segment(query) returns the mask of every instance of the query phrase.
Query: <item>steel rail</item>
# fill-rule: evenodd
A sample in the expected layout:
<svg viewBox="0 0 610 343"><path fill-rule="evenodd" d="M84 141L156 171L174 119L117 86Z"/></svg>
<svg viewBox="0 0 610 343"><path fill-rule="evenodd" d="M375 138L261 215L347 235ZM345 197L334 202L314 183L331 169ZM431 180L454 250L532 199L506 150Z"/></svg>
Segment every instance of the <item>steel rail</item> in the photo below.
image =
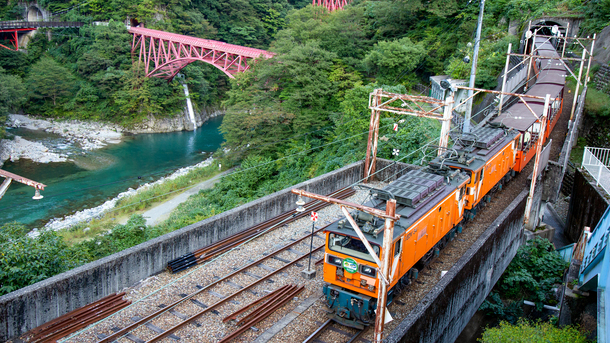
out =
<svg viewBox="0 0 610 343"><path fill-rule="evenodd" d="M250 231L248 235L241 237L237 240L232 240L233 245L223 246L216 250L206 253L204 257L197 256L197 262L206 261L226 251L231 249L235 246L263 232L269 232L266 230L277 229L277 224L282 223L286 224L301 218L309 214L308 211L316 211L324 207L329 206L325 203L320 201L311 201L310 203L316 202L305 211L296 215L292 214L295 210L290 211L285 217L274 221L270 226L261 227L261 228L254 231ZM334 195L340 198L344 198L352 195L356 192L350 189L350 190Z"/></svg>
<svg viewBox="0 0 610 343"><path fill-rule="evenodd" d="M366 330L360 330L346 343L353 343L357 341L364 332Z"/></svg>
<svg viewBox="0 0 610 343"><path fill-rule="evenodd" d="M30 342L48 342L57 340L81 329L129 305L132 301L123 300L124 293L119 293L103 298L93 303L71 312L45 324L38 328L32 330L31 335L27 335Z"/></svg>
<svg viewBox="0 0 610 343"><path fill-rule="evenodd" d="M235 320L237 316L246 312L258 304L262 302L267 301L273 298L279 294L286 288L289 286L284 286L279 288L265 296L251 303L239 310L224 318L223 321L225 323L231 320Z"/></svg>
<svg viewBox="0 0 610 343"><path fill-rule="evenodd" d="M323 333L330 327L331 327L334 321L333 319L329 319L321 325L309 336L302 342L305 343L309 343L314 341ZM351 337L347 343L353 343L357 341L364 332L366 330L358 330L355 334L351 336ZM347 334L344 332L340 332L341 334L345 336ZM340 323L336 322L336 323L340 325L343 325Z"/></svg>
<svg viewBox="0 0 610 343"><path fill-rule="evenodd" d="M282 247L258 260L251 263L224 277L198 290L151 314L100 340L98 343L102 343L111 342L117 338L122 336L130 331L134 328L139 326L153 319L186 301L201 293L209 288L218 284L237 275L245 270L257 265L266 260L294 246L311 237L311 233L307 235L283 247ZM265 280L279 271L283 270L286 266L260 279L259 281ZM225 301L230 299L228 296L212 306L216 306L221 304ZM287 266L306 257L310 254L305 254ZM313 232L315 234L324 230L328 225ZM325 246L323 245L312 251L312 253ZM244 288L235 294L241 293L246 288ZM207 310L214 308L210 307Z"/></svg>
<svg viewBox="0 0 610 343"><path fill-rule="evenodd" d="M179 329L198 318L202 315L216 308L240 294L250 289L255 286L264 281L268 278L279 273L292 266L301 260L308 257L308 254L298 257L298 258L292 262L284 266L269 274L265 277L253 282L247 286L246 286L237 292L227 296L205 309L195 314L191 317L183 322L177 325L154 337L145 343L150 343L157 342L166 337L172 334ZM312 253L317 251L325 247L325 245L322 245L312 250ZM208 288L206 287L201 290Z"/></svg>
<svg viewBox="0 0 610 343"><path fill-rule="evenodd" d="M237 322L237 325L242 325L246 327L252 326L251 322L257 322L263 319L276 309L278 303L284 303L286 299L292 299L294 293L299 287L294 285L290 285L276 296L270 299L248 316L243 318Z"/></svg>
<svg viewBox="0 0 610 343"><path fill-rule="evenodd" d="M169 262L167 269L173 273L181 271L208 260L261 233L270 231L276 229L278 224L291 222L306 216L309 211L316 211L326 206L326 203L317 200L313 200L305 204L307 212L298 213L294 210L288 211L266 221L253 226L241 232L202 248L198 249L191 253L182 256ZM329 194L341 199L346 198L356 193L352 188L345 188Z"/></svg>
<svg viewBox="0 0 610 343"><path fill-rule="evenodd" d="M325 329L331 325L333 321L332 319L329 319L324 323L309 336L302 342L305 343L309 343L314 341Z"/></svg>
<svg viewBox="0 0 610 343"><path fill-rule="evenodd" d="M234 339L249 329L256 324L265 319L276 310L291 300L302 291L304 290L304 286L298 287L294 285L291 285L282 292L282 296L278 297L273 301L266 302L266 308L253 318L248 320L243 324L241 328L235 331L222 339L219 343L225 343L230 341Z"/></svg>
<svg viewBox="0 0 610 343"><path fill-rule="evenodd" d="M70 334L88 326L89 325L98 321L102 318L104 318L113 313L129 305L132 301L127 301L119 300L121 301L116 301L103 308L88 314L76 322L65 327L61 327L59 331L46 335L30 342L53 342Z"/></svg>
<svg viewBox="0 0 610 343"><path fill-rule="evenodd" d="M30 335L34 336L49 329L54 326L67 321L83 312L90 310L92 308L108 302L113 300L113 299L121 297L125 295L125 291L120 293L116 293L105 297L94 302L74 310L54 319L39 326L29 331L26 335Z"/></svg>

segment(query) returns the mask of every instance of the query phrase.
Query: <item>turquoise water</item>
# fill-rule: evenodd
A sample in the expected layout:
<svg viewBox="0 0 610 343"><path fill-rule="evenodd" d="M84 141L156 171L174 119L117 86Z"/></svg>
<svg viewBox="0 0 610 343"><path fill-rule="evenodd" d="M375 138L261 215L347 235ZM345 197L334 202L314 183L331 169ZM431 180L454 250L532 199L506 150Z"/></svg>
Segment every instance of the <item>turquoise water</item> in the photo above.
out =
<svg viewBox="0 0 610 343"><path fill-rule="evenodd" d="M58 163L40 164L25 160L4 163L3 169L42 183L48 186L40 193L45 197L40 200L32 200L34 188L13 182L0 202L0 225L9 222L18 221L31 228L40 227L49 220L55 217L62 217L80 210L97 206L129 188L136 188L141 184L156 180L180 168L198 163L204 160L220 147L223 139L218 129L222 121L222 117L216 117L207 122L195 131L189 131L154 134L142 134L125 137L121 144L110 144L105 148L87 153L75 152L69 157L75 159L75 163ZM13 129L10 133L22 135L26 138L35 136L39 139L52 143L57 137L23 129Z"/></svg>

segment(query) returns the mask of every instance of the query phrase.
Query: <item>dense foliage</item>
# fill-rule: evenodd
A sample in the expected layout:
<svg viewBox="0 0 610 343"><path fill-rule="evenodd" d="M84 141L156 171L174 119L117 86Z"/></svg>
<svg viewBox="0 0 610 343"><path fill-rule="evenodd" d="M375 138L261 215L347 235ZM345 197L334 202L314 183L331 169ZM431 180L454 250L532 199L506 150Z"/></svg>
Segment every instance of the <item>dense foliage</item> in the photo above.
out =
<svg viewBox="0 0 610 343"><path fill-rule="evenodd" d="M567 268L567 264L554 249L552 244L547 239L536 238L528 241L518 249L517 253L488 297L483 303L479 309L499 320L505 320L511 323L515 324L522 315L521 305L523 300L528 300L534 302L538 310L541 310L544 304L556 304L553 288L562 283L563 271Z"/></svg>
<svg viewBox="0 0 610 343"><path fill-rule="evenodd" d="M115 226L107 235L75 245L78 255L51 232L48 239L35 241L8 235L4 242L12 257L2 259L1 275L9 277L12 272L30 269L31 251L45 250L47 254L29 274L15 275L15 280L1 279L3 292L13 290L81 263L101 257L226 210L311 177L330 171L363 158L368 128L368 96L376 87L399 93L413 92L416 85L427 84L429 75L447 73L455 77L467 77L470 66L462 62L463 56L470 55L478 8L475 2L463 0L401 1L387 0L357 0L343 11L328 13L325 9L311 7L305 0L93 0L70 9L76 3L62 0L40 0L52 12L66 10L60 17L65 20L86 22L80 29L53 29L51 40L39 33L29 42L27 54L0 48L0 85L0 123L8 111L18 111L46 116L101 120L127 124L136 123L150 115L174 116L185 106L180 80L188 84L196 107L225 106L227 112L222 127L229 153L216 153L225 167L239 165L238 172L224 179L213 189L202 192L181 206L166 223L158 227L146 227L141 217L134 217L125 225ZM192 63L181 71L183 77L170 82L144 77L138 63L133 63L130 51L131 40L124 23L128 21L151 28L270 50L277 54L273 59L258 61L250 70L229 81L222 72L202 62ZM606 11L595 12L593 5L606 1L557 0L540 1L504 0L487 3L477 81L477 87L494 87L504 60L503 54L510 42L516 43L516 38L507 35L508 23L547 14L577 11L594 13L582 26L596 31L609 21ZM385 114L381 117L379 157L393 158L393 148L401 152L398 158L405 162L415 162L425 157L425 152L417 150L438 136L438 124L429 120L409 117L401 118ZM546 274L559 265L550 258L541 257L534 262L546 270L528 271L530 262L524 260L512 273L514 277L505 281L514 293L509 296L545 301L555 276ZM0 20L19 19L23 12L18 2L0 0ZM406 119L395 133L390 127L401 119ZM53 256L67 256L59 264ZM108 24L96 25L94 21L104 21Z"/></svg>
<svg viewBox="0 0 610 343"><path fill-rule="evenodd" d="M0 66L0 123L4 122L9 111L17 108L22 105L26 98L25 93L25 88L21 79L17 76L7 74L4 69ZM3 125L0 125L0 139L2 139L5 133L5 129Z"/></svg>
<svg viewBox="0 0 610 343"><path fill-rule="evenodd" d="M512 324L505 322L500 323L499 327L489 328L484 331L483 337L478 340L482 343L574 343L586 343L590 342L583 333L573 326L566 326L559 328L547 322L535 322L533 323L521 320L518 324Z"/></svg>
<svg viewBox="0 0 610 343"><path fill-rule="evenodd" d="M76 248L68 247L54 231L43 232L38 238L32 238L25 234L25 228L18 223L4 224L0 229L0 295L2 295L42 280L75 267L83 263L85 259L81 252Z"/></svg>

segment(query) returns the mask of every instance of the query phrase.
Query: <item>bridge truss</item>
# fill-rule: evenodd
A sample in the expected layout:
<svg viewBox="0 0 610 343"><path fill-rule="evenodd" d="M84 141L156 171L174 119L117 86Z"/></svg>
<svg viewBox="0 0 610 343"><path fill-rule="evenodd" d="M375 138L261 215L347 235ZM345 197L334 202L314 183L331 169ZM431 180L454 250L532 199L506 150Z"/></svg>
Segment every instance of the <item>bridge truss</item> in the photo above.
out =
<svg viewBox="0 0 610 343"><path fill-rule="evenodd" d="M139 60L144 66L147 77L157 77L171 81L180 70L192 62L201 61L211 64L225 73L228 77L233 78L236 73L248 70L253 60L258 57L271 58L273 54L264 50L240 46L217 41L198 38L138 27L130 27L129 32L133 34L132 55L139 51Z"/></svg>
<svg viewBox="0 0 610 343"><path fill-rule="evenodd" d="M312 0L312 5L315 6L321 6L325 7L331 12L337 10L341 10L348 4L348 0Z"/></svg>

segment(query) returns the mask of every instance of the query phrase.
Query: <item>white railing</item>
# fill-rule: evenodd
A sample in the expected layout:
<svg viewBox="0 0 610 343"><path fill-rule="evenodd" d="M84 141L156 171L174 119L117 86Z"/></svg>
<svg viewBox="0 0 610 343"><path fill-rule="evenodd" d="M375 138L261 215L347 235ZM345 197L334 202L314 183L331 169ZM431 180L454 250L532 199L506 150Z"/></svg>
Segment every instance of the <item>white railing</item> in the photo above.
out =
<svg viewBox="0 0 610 343"><path fill-rule="evenodd" d="M591 176L596 180L597 186L601 186L610 195L610 171L608 167L610 163L610 149L602 148L585 147L582 163L582 167L586 169Z"/></svg>

